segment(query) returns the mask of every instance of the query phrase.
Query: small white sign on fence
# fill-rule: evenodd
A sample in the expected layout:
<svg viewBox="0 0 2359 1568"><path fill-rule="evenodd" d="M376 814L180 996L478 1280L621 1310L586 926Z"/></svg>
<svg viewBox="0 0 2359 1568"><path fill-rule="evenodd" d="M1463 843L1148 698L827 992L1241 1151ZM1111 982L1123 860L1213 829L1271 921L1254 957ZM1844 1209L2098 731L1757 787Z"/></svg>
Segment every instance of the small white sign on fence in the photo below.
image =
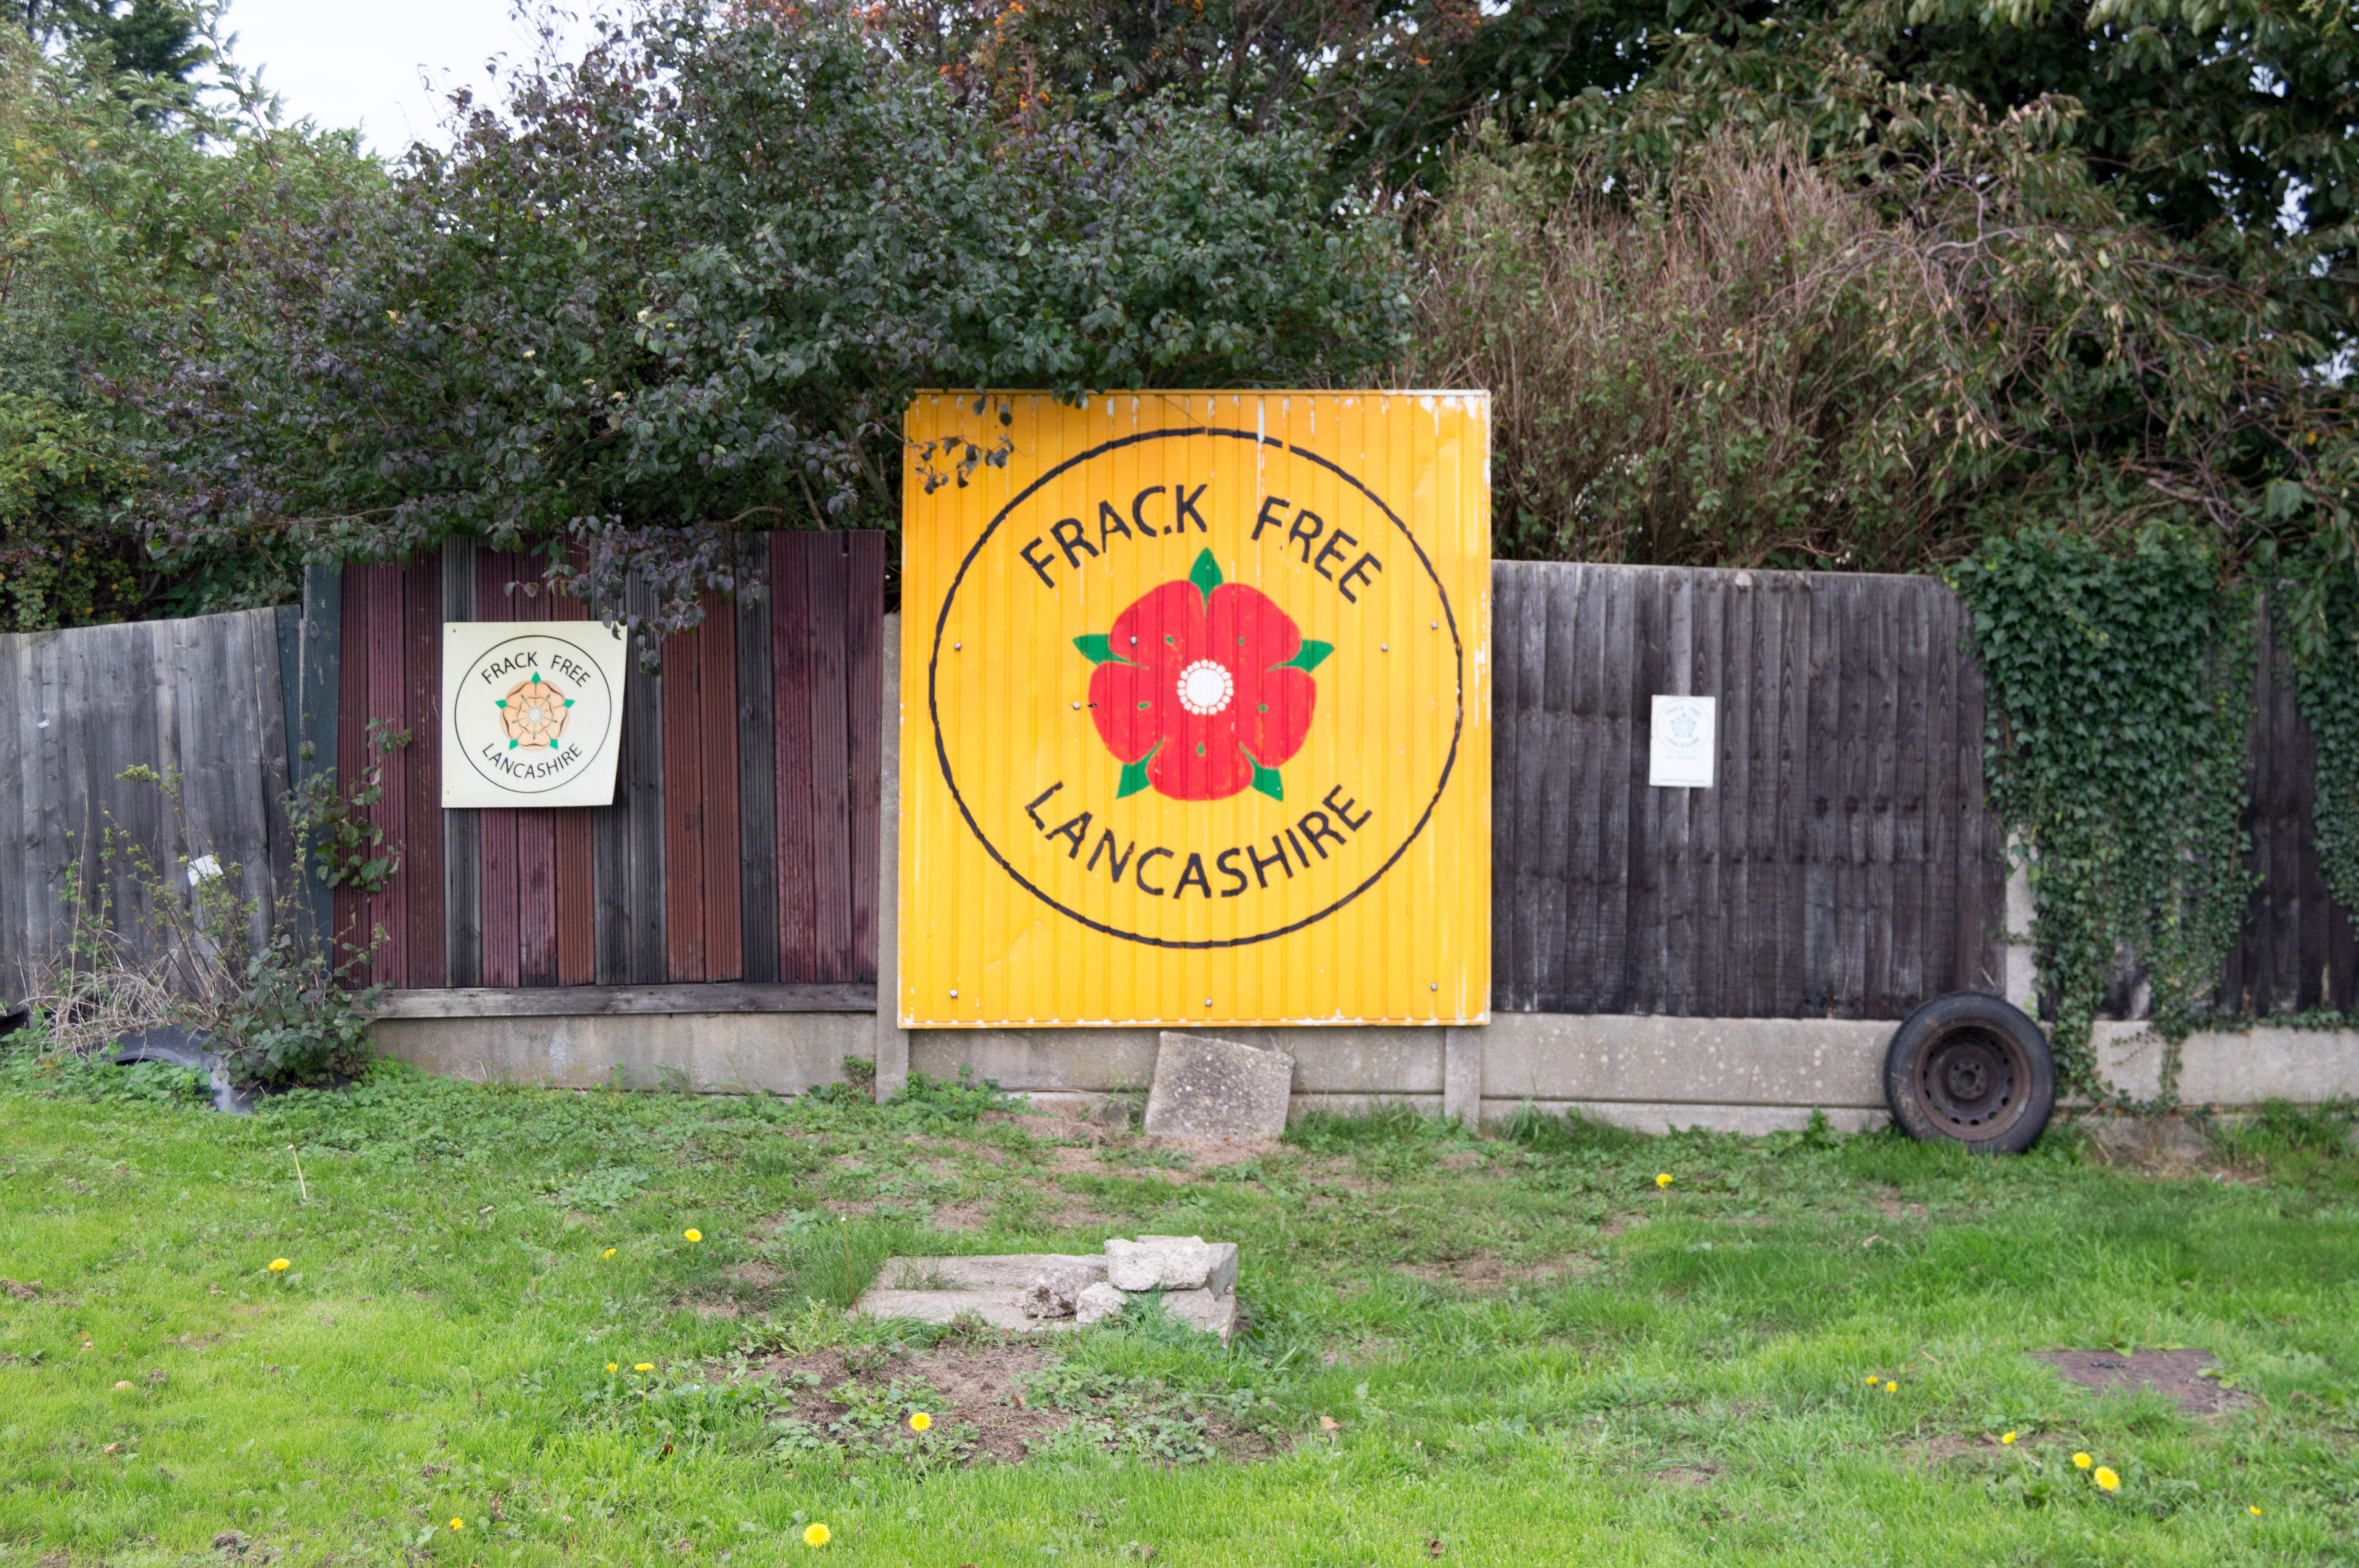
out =
<svg viewBox="0 0 2359 1568"><path fill-rule="evenodd" d="M1668 787L1712 788L1715 782L1716 740L1716 697L1658 695L1653 697L1649 762L1649 785Z"/></svg>
<svg viewBox="0 0 2359 1568"><path fill-rule="evenodd" d="M626 637L597 622L445 622L443 708L442 806L447 808L605 806L614 798L627 655Z"/></svg>

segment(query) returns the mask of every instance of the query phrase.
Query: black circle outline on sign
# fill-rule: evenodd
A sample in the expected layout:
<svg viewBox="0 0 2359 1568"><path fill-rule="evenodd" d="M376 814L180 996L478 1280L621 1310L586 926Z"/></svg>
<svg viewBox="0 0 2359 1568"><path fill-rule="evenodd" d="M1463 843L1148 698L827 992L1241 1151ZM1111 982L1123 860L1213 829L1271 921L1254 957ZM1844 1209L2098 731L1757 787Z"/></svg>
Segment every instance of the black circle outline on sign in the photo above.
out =
<svg viewBox="0 0 2359 1568"><path fill-rule="evenodd" d="M1039 475L995 514L965 555L940 607L929 666L929 709L940 771L971 831L1002 870L1041 902L1092 930L1144 945L1178 949L1212 949L1249 946L1295 933L1334 914L1380 881L1423 832L1453 772L1464 719L1463 650L1450 598L1422 547L1403 520L1354 476L1323 456L1255 431L1211 427L1192 427L1125 436L1079 453ZM949 615L961 584L979 554L1008 515L1043 485L1071 468L1114 450L1145 441L1196 436L1235 438L1278 449L1323 467L1352 486L1386 515L1407 541L1436 589L1452 643L1455 711L1450 747L1433 795L1412 828L1384 863L1360 884L1332 903L1292 924L1252 935L1197 941L1168 939L1124 930L1093 919L1060 903L1017 871L984 833L959 789L948 758L939 710L938 682L940 657Z"/></svg>
<svg viewBox="0 0 2359 1568"><path fill-rule="evenodd" d="M510 644L537 638L555 641L575 649L597 676L606 697L607 721L596 747L582 759L586 767L601 753L614 728L614 707L612 686L603 668L590 651L560 633L544 631L530 631L508 637L488 646L470 662L459 678L459 690L465 693L464 681L495 652ZM472 748L462 744L459 749L481 778L511 794L536 795L547 793L572 781L568 777L560 779L540 790L519 790L508 782L493 776L477 762ZM458 720L454 713L452 719L454 738Z"/></svg>

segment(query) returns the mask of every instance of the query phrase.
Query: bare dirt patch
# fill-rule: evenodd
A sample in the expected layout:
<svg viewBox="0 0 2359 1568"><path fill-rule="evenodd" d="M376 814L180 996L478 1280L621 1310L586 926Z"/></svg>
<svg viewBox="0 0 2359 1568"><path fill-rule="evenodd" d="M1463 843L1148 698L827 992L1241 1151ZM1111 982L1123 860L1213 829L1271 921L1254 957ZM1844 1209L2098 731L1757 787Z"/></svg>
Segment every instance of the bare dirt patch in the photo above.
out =
<svg viewBox="0 0 2359 1568"><path fill-rule="evenodd" d="M1039 1228L1067 1230L1093 1230L1106 1234L1119 1234L1118 1220L1096 1207L1082 1196L1060 1191L1060 1203L1044 1215L1038 1222Z"/></svg>
<svg viewBox="0 0 2359 1568"><path fill-rule="evenodd" d="M675 1310L691 1310L701 1321L733 1320L742 1316L743 1309L739 1303L725 1298L691 1294L680 1298L675 1304Z"/></svg>
<svg viewBox="0 0 2359 1568"><path fill-rule="evenodd" d="M929 1351L880 1357L857 1353L851 1362L841 1350L767 1358L747 1372L790 1409L792 1415L825 1432L854 1408L845 1392L876 1390L920 1379L933 1392L929 1411L938 1433L959 1422L973 1426L974 1441L969 1463L1022 1464L1077 1420L1087 1420L1093 1411L1048 1407L1026 1395L1027 1376L1048 1370L1060 1352L1044 1344L1007 1344L940 1346ZM1269 1441L1212 1412L1203 1415L1205 1435L1222 1458L1246 1461L1266 1457L1275 1451Z"/></svg>
<svg viewBox="0 0 2359 1568"><path fill-rule="evenodd" d="M1193 1170L1233 1167L1276 1155L1283 1147L1279 1141L1268 1139L1202 1140L1174 1139L1158 1135L1140 1137L1135 1147L1150 1152L1168 1151L1186 1157Z"/></svg>
<svg viewBox="0 0 2359 1568"><path fill-rule="evenodd" d="M1104 1136L1104 1130L1085 1120L1049 1114L987 1111L978 1117L978 1123L1011 1125L1032 1137L1054 1142L1075 1141L1094 1143Z"/></svg>
<svg viewBox="0 0 2359 1568"><path fill-rule="evenodd" d="M2069 1381L2103 1391L2149 1390L2169 1396L2188 1415L2212 1415L2247 1407L2252 1402L2248 1395L2222 1386L2215 1378L2204 1376L2217 1364L2210 1353L2197 1348L2123 1353L2108 1350L2072 1350L2034 1353L2034 1358L2049 1364Z"/></svg>
<svg viewBox="0 0 2359 1568"><path fill-rule="evenodd" d="M1419 1263L1394 1263L1391 1267L1393 1272L1427 1282L1477 1292L1497 1290L1519 1285L1549 1284L1595 1271L1599 1266L1593 1260L1571 1257L1522 1264L1512 1263L1495 1254L1484 1252L1452 1260Z"/></svg>
<svg viewBox="0 0 2359 1568"><path fill-rule="evenodd" d="M1648 1479L1661 1484L1700 1487L1706 1486L1720 1473L1717 1466L1703 1465L1700 1466L1672 1466L1655 1469L1648 1472Z"/></svg>
<svg viewBox="0 0 2359 1568"><path fill-rule="evenodd" d="M959 1202L935 1206L929 1221L933 1229L949 1232L964 1232L986 1227L992 1216L993 1205L980 1200L964 1200Z"/></svg>
<svg viewBox="0 0 2359 1568"><path fill-rule="evenodd" d="M725 1266L722 1271L725 1277L747 1285L763 1289L774 1287L785 1278L783 1271L770 1264L757 1260L750 1260Z"/></svg>

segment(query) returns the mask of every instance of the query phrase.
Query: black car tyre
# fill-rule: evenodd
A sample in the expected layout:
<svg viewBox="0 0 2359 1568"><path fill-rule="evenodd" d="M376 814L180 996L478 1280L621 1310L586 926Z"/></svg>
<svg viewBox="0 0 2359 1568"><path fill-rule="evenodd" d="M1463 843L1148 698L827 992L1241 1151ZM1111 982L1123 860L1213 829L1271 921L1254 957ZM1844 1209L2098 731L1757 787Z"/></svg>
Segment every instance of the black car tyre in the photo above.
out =
<svg viewBox="0 0 2359 1568"><path fill-rule="evenodd" d="M2046 1034L2033 1019L2000 998L1976 993L1956 993L1926 1002L1901 1022L1887 1049L1885 1069L1886 1099L1895 1121L1915 1140L1961 1142L1974 1152L2020 1153L2036 1143L2052 1114L2057 1088L2053 1058Z"/></svg>

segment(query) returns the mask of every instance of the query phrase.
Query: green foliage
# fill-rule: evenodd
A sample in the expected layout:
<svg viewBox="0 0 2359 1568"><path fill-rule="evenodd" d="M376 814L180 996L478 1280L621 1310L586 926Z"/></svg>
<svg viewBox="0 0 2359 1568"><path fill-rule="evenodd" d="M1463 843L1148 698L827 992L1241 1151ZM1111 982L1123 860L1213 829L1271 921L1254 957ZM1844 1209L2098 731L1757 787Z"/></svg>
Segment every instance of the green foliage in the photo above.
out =
<svg viewBox="0 0 2359 1568"><path fill-rule="evenodd" d="M2089 540L2039 531L1992 541L1951 575L1973 611L1973 635L1989 695L1984 770L1991 803L2026 858L2035 904L2038 984L2051 1016L2060 1078L2082 1091L2099 1093L2088 1041L2099 1003L2125 957L2150 982L2157 1029L2176 1043L2210 1010L2254 880L2242 867L2244 782L2254 628L2249 593L2223 584L2217 555L2198 536L2156 529L2118 553Z"/></svg>
<svg viewBox="0 0 2359 1568"><path fill-rule="evenodd" d="M2337 378L2320 373L2349 334L2349 291L2319 293L2346 237L2332 230L2230 254L2173 235L2094 176L2078 142L2084 112L2070 99L2039 99L2003 114L1957 88L1895 77L1833 46L1722 48L1688 38L1625 96L1567 110L1559 139L1517 145L1484 137L1463 148L1451 189L1419 229L1426 276L1415 379L1495 388L1495 514L1501 553L1554 558L1912 570L1962 559L1988 533L2036 524L2100 537L2197 513L2224 538L2231 566L2303 537L2353 548L2359 438Z"/></svg>
<svg viewBox="0 0 2359 1568"><path fill-rule="evenodd" d="M2328 891L2345 912L2359 911L2359 586L2340 580L2318 594L2319 633L2311 648L2296 647L2292 662L2299 704L2315 741L2315 783L2312 811L2320 868Z"/></svg>
<svg viewBox="0 0 2359 1568"><path fill-rule="evenodd" d="M332 768L315 769L299 782L289 808L315 860L313 872L327 887L347 886L363 894L378 893L389 885L400 864L400 846L386 846L386 827L368 814L383 798L386 757L411 743L411 730L394 730L390 719L370 719L367 741L371 765L349 792L340 786Z"/></svg>
<svg viewBox="0 0 2359 1568"><path fill-rule="evenodd" d="M34 27L54 36L46 52L16 27L0 28L0 596L10 629L27 630L279 603L294 592L295 553L268 519L239 538L158 561L151 546L170 511L146 397L193 343L223 326L223 277L240 252L330 192L375 184L375 167L357 155L349 137L270 124L245 78L224 67L221 90L201 94L179 77L218 41L215 8L185 13L141 0L127 9L94 3L41 9Z"/></svg>
<svg viewBox="0 0 2359 1568"><path fill-rule="evenodd" d="M93 62L111 71L148 80L142 84L151 92L168 86L185 86L191 71L212 58L204 26L212 16L167 0L25 0L29 28L36 38L84 46L99 58Z"/></svg>
<svg viewBox="0 0 2359 1568"><path fill-rule="evenodd" d="M636 569L661 590L660 624L693 624L699 593L739 581L733 529L896 524L904 471L899 415L919 386L1041 386L1070 398L1109 386L1301 384L1367 378L1394 349L1402 311L1388 218L1328 200L1318 144L1288 129L1247 135L1215 111L1159 100L1095 116L1010 124L888 44L865 17L820 8L771 16L667 4L607 35L579 66L516 79L504 116L472 114L450 152L414 147L385 201L353 200L315 223L259 235L224 284L226 311L270 330L212 337L172 387L185 504L173 544L214 548L266 517L290 519L313 552L394 559L455 532L509 546L571 538L586 549L587 589ZM978 460L1005 460L1000 449L915 454L928 482L963 481Z"/></svg>

